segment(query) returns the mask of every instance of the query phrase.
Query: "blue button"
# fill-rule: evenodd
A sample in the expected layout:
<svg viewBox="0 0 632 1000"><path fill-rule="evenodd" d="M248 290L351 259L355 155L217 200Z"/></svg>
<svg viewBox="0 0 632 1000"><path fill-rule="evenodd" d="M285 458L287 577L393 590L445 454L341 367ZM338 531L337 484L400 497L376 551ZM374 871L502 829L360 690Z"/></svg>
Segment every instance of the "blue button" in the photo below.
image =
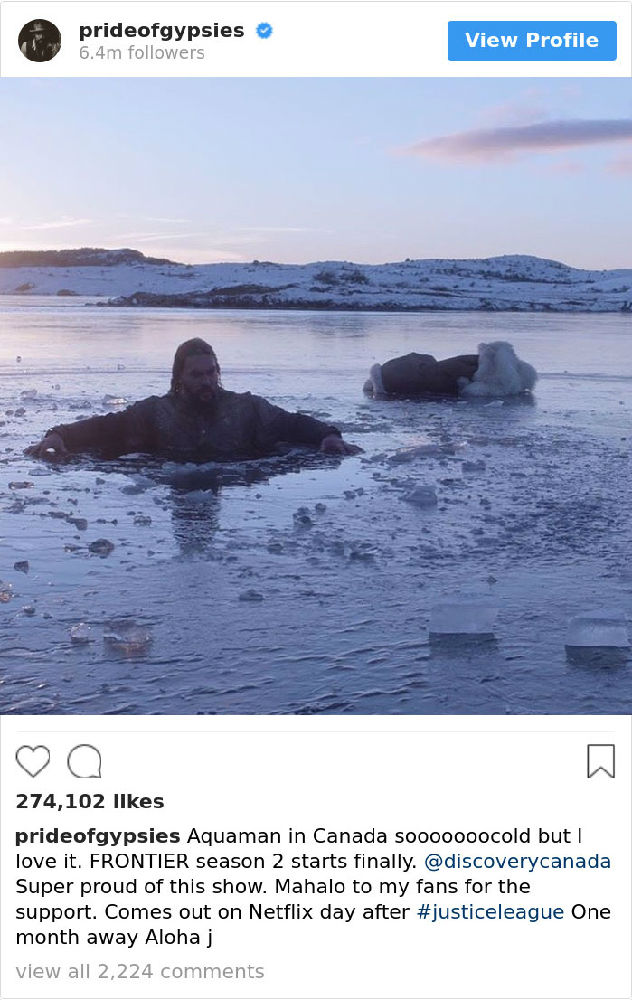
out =
<svg viewBox="0 0 632 1000"><path fill-rule="evenodd" d="M448 61L615 61L617 57L617 23L612 21L449 21L448 26Z"/></svg>

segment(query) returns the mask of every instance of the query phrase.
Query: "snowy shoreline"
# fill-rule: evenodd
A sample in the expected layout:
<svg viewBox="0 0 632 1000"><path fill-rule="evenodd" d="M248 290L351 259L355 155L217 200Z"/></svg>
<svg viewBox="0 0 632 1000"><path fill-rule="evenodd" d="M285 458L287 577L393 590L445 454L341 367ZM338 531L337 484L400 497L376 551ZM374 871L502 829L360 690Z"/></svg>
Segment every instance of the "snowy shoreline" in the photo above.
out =
<svg viewBox="0 0 632 1000"><path fill-rule="evenodd" d="M134 251L77 250L26 254L0 254L0 296L98 297L108 300L101 305L133 307L214 309L218 308L372 312L441 312L450 311L511 312L632 313L632 269L580 270L559 262L519 255L467 260L412 260L376 265L331 261L298 265L267 262L223 263L194 266L148 258Z"/></svg>

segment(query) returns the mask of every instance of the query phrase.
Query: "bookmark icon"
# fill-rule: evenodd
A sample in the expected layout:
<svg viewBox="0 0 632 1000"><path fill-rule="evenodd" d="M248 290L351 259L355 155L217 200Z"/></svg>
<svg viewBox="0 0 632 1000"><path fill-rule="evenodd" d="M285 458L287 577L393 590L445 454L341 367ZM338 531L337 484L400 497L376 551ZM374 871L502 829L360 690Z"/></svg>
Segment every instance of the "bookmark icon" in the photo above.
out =
<svg viewBox="0 0 632 1000"><path fill-rule="evenodd" d="M587 777L591 778L601 771L611 778L615 777L615 744L589 744L587 747Z"/></svg>

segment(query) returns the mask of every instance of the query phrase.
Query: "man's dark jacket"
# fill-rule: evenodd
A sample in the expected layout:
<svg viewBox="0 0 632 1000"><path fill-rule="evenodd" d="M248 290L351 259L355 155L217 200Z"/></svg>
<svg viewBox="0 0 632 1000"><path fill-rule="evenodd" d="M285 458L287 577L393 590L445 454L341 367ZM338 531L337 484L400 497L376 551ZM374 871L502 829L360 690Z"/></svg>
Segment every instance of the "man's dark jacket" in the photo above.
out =
<svg viewBox="0 0 632 1000"><path fill-rule="evenodd" d="M220 389L215 399L207 405L193 405L177 393L171 392L161 397L153 396L134 404L123 411L57 426L49 430L60 434L68 451L74 453L92 453L108 459L134 452L148 453L179 461L231 460L237 458L256 457L272 452L279 442L308 445L317 448L326 435L341 433L335 428L302 413L290 413L258 396L247 393L237 393Z"/></svg>

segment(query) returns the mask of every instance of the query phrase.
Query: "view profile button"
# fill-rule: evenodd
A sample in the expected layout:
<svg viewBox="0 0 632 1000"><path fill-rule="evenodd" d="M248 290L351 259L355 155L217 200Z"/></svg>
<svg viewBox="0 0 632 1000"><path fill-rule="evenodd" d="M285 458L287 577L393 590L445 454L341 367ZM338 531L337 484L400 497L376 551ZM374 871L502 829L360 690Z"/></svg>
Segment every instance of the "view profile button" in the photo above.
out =
<svg viewBox="0 0 632 1000"><path fill-rule="evenodd" d="M617 23L613 21L449 21L448 26L448 61L617 61Z"/></svg>

